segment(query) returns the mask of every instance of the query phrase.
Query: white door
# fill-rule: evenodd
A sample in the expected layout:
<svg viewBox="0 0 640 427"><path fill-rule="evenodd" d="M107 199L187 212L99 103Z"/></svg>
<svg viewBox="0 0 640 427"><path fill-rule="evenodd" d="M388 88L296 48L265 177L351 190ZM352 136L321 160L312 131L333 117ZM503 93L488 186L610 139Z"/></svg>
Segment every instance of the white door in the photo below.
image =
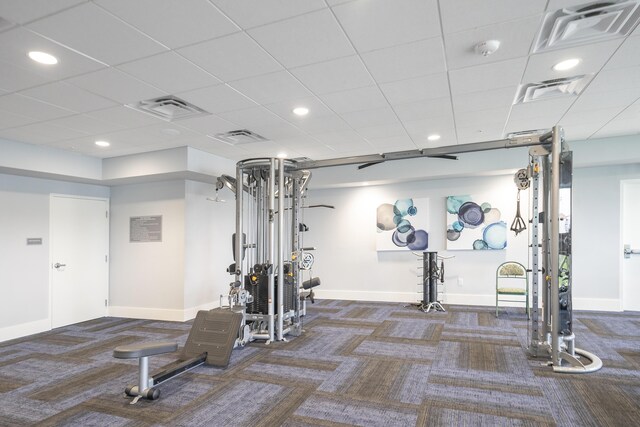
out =
<svg viewBox="0 0 640 427"><path fill-rule="evenodd" d="M106 302L108 297L108 202L104 199L83 198L53 195L50 199L51 203L50 217L51 253L51 322L53 328L101 317L107 314Z"/></svg>
<svg viewBox="0 0 640 427"><path fill-rule="evenodd" d="M640 181L634 180L632 181L626 181L622 183L622 203L623 207L622 224L622 244L639 253L623 256L623 248L621 248L623 286L622 292L623 310L627 310L640 311L640 221L638 221L638 217L640 210Z"/></svg>

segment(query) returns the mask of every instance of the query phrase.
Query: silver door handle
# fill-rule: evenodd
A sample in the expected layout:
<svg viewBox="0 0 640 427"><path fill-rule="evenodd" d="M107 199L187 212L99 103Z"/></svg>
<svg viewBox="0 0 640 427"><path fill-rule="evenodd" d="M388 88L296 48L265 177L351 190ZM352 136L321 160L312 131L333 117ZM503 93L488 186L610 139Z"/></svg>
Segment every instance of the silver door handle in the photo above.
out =
<svg viewBox="0 0 640 427"><path fill-rule="evenodd" d="M631 249L630 245L624 245L624 251L623 251L625 259L626 258L630 258L631 255L636 254L640 254L640 249Z"/></svg>
<svg viewBox="0 0 640 427"><path fill-rule="evenodd" d="M53 266L54 268L59 269L61 267L66 267L66 264L56 263Z"/></svg>

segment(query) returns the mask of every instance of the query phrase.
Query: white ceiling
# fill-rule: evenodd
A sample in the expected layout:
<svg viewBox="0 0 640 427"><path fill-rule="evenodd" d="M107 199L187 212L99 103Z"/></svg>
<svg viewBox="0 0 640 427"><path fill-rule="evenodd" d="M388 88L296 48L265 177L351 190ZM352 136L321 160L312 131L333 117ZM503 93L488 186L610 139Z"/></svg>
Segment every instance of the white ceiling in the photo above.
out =
<svg viewBox="0 0 640 427"><path fill-rule="evenodd" d="M290 157L331 158L501 139L509 132L563 125L569 139L587 139L640 133L640 29L617 39L536 54L529 53L546 12L589 1L568 0L181 0L1 0L0 13L0 138L70 150L98 157L111 157L187 145L235 160L256 156L272 156L285 151ZM595 75L580 96L512 105L519 85L578 74ZM211 115L170 123L123 106L130 103L171 93L204 109ZM247 128L267 138L267 142L232 146L213 139L212 134ZM472 51L476 42L498 38L502 48L486 58ZM60 60L54 67L37 64L26 56L32 50L48 51ZM550 69L556 62L569 57L583 58L578 68L561 74ZM306 117L295 116L291 110L300 105L310 109ZM112 145L106 149L94 146L97 139L108 140ZM427 141L429 134L441 134L439 142Z"/></svg>

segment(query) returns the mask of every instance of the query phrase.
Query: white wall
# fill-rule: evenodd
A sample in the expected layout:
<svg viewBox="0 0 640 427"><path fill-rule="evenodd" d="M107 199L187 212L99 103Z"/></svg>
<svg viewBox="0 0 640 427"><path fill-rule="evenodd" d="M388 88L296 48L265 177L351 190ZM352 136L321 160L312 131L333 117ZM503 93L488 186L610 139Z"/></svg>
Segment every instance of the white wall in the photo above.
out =
<svg viewBox="0 0 640 427"><path fill-rule="evenodd" d="M493 305L495 300L495 269L504 260L515 260L527 264L528 254L527 234L522 232L517 238L510 231L507 251L445 251L445 196L455 194L472 194L491 190L511 200L503 217L509 227L514 217L516 192L511 175L501 176L431 180L381 186L309 191L307 204L335 204L336 210L310 209L305 210L305 222L310 228L305 237L305 246L317 246L314 273L322 278L322 286L316 289L318 297L412 302L420 299L418 283L420 282L417 258L409 253L377 252L375 246L375 210L378 204L406 197L428 197L430 204L431 224L429 249L437 250L441 255L456 257L445 262L446 278L446 303ZM640 177L640 164L575 169L574 174L573 213L573 263L574 305L576 309L620 310L620 265L622 253L620 238L620 180ZM522 214L526 219L528 210L527 195L522 194Z"/></svg>
<svg viewBox="0 0 640 427"><path fill-rule="evenodd" d="M502 219L509 227L515 214L516 190L511 177L500 176L426 181L382 186L310 191L308 204L329 204L335 206L335 210L321 209L305 209L305 222L311 229L305 236L305 246L316 246L314 273L322 278L322 284L316 292L319 297L413 302L421 299L421 281L418 258L410 252L376 252L376 207L383 202L391 203L400 198L429 198L429 250L434 250L444 256L456 256L445 263L447 297L446 301L452 303L485 304L493 302L495 285L495 268L505 260L527 261L527 235L523 233L516 237L510 233L507 249L503 251L446 251L446 235L445 199L447 195L496 193L493 203L503 202ZM526 198L523 194L522 210L527 211Z"/></svg>
<svg viewBox="0 0 640 427"><path fill-rule="evenodd" d="M184 249L185 189L184 181L178 180L151 183L117 186L111 188L110 252L110 311L111 315L182 320L184 305ZM149 215L162 215L162 242L129 242L129 219L133 216L147 216Z"/></svg>
<svg viewBox="0 0 640 427"><path fill-rule="evenodd" d="M185 309L191 310L194 317L198 308L208 308L219 305L219 298L221 294L227 295L232 277L226 272L226 268L233 262L231 243L231 237L235 228L235 206L234 195L226 189L221 190L218 198L227 202L214 202L206 199L209 198L215 199L215 189L213 185L192 181L186 181L185 250L185 291L184 295Z"/></svg>
<svg viewBox="0 0 640 427"><path fill-rule="evenodd" d="M208 202L207 197L215 198L215 189L213 185L194 181L176 180L162 182L117 186L112 188L111 215L110 314L116 316L170 320L185 320L195 317L197 310L213 308L219 304L219 295L228 293L228 284L231 280L225 270L232 261L230 242L234 229L235 207L232 194L224 189L220 196L228 199L228 203ZM129 217L145 215L163 215L163 242L129 243Z"/></svg>
<svg viewBox="0 0 640 427"><path fill-rule="evenodd" d="M109 188L107 187L0 174L0 341L50 329L49 284L50 263L49 256L49 194L54 193L93 197L109 198ZM43 238L43 245L26 246L27 237Z"/></svg>

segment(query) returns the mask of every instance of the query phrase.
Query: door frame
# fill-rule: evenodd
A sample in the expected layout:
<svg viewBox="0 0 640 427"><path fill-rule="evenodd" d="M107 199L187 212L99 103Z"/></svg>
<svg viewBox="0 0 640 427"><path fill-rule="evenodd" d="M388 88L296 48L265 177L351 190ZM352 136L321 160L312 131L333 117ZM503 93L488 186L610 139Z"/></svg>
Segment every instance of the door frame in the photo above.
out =
<svg viewBox="0 0 640 427"><path fill-rule="evenodd" d="M625 196L624 194L625 186L631 184L640 184L640 179L638 178L620 179L620 216L619 239L618 245L619 255L619 299L619 311L624 311L625 307L624 302L625 284L624 263L625 259L623 253L624 243L625 245L624 234L625 225L624 227L625 211Z"/></svg>
<svg viewBox="0 0 640 427"><path fill-rule="evenodd" d="M110 276L109 278L110 269L110 199L103 197L95 197L69 194L59 193L49 193L49 260L48 264L49 276L48 309L49 313L48 317L49 325L49 330L53 330L53 240L53 198L61 198L104 201L106 204L107 218L105 234L106 234L107 265L105 283L106 288L105 293L108 302L109 301L110 289ZM104 316L109 315L109 307L107 303L105 307Z"/></svg>

